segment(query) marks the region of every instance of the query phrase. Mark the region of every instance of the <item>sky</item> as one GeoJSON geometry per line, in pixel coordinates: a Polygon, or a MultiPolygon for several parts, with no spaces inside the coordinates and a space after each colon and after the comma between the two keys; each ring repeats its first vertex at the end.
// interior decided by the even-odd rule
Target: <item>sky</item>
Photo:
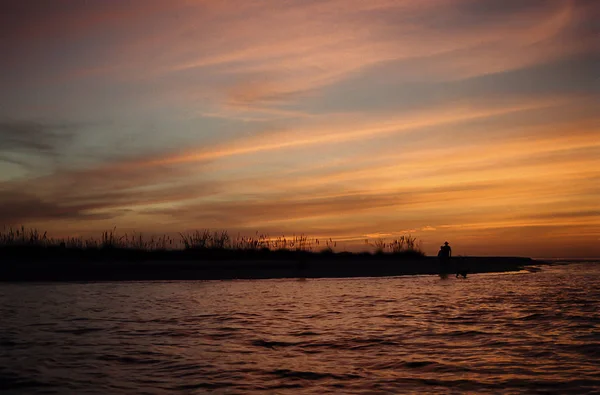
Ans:
{"type": "Polygon", "coordinates": [[[330,0],[44,0],[30,1],[8,0],[0,5],[0,226],[32,226],[58,237],[96,234],[116,226],[118,231],[168,235],[200,229],[226,229],[232,234],[306,235],[336,240],[338,249],[357,250],[366,248],[364,239],[391,239],[408,233],[419,239],[425,253],[435,255],[441,244],[448,239],[456,255],[518,255],[538,257],[600,257],[600,55],[600,2],[592,0],[330,0]]]}

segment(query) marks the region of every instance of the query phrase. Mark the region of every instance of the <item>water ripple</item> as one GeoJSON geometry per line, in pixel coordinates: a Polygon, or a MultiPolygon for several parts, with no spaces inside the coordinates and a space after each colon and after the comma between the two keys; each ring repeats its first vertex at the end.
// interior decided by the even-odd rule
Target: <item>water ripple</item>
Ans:
{"type": "Polygon", "coordinates": [[[88,394],[181,393],[409,393],[591,393],[600,391],[600,264],[586,264],[544,267],[539,271],[500,275],[471,275],[467,281],[426,276],[388,278],[190,282],[157,282],[74,284],[0,284],[0,314],[4,322],[0,336],[0,391],[8,393],[84,393],[88,394]]]}

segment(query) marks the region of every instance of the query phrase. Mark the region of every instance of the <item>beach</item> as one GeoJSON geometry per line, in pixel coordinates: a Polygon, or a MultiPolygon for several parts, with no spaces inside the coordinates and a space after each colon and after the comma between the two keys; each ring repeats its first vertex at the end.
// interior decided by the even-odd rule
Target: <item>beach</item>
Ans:
{"type": "Polygon", "coordinates": [[[301,254],[293,258],[284,259],[267,255],[260,258],[233,259],[226,257],[218,259],[208,257],[203,259],[154,260],[150,259],[137,260],[53,261],[24,261],[16,259],[5,261],[0,265],[0,281],[135,281],[158,280],[219,280],[242,279],[296,278],[325,278],[378,277],[410,275],[454,274],[460,269],[468,274],[517,271],[544,263],[525,257],[465,257],[453,258],[446,267],[442,267],[436,257],[402,258],[391,255],[351,254],[301,254]]]}

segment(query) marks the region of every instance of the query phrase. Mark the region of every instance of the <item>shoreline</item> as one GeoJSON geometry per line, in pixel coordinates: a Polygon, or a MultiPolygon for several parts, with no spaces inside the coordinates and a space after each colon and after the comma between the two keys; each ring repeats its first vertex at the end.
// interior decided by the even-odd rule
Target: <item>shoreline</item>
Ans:
{"type": "Polygon", "coordinates": [[[452,258],[449,265],[442,268],[436,257],[400,258],[389,255],[349,255],[345,256],[333,255],[306,256],[284,259],[250,259],[154,260],[124,261],[120,260],[51,262],[47,261],[3,260],[0,264],[0,282],[49,282],[154,281],[199,280],[267,279],[284,278],[332,278],[379,277],[409,275],[432,275],[444,273],[454,275],[457,270],[466,270],[468,274],[521,271],[528,266],[551,264],[550,262],[523,257],[460,257],[452,258]]]}

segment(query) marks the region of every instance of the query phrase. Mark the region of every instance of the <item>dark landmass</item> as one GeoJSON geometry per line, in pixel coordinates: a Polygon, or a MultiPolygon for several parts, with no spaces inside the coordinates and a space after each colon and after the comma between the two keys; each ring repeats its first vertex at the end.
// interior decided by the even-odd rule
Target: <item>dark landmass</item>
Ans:
{"type": "Polygon", "coordinates": [[[391,253],[375,254],[368,253],[326,252],[252,250],[248,251],[214,250],[201,250],[197,251],[181,250],[147,251],[120,249],[77,250],[54,248],[4,248],[0,249],[0,280],[5,282],[34,281],[136,281],[159,280],[214,280],[288,278],[333,278],[439,274],[445,272],[452,275],[458,270],[466,271],[470,274],[479,273],[517,271],[544,263],[529,258],[517,257],[453,257],[447,266],[442,267],[437,258],[423,256],[420,252],[410,251],[395,254],[391,253]]]}

